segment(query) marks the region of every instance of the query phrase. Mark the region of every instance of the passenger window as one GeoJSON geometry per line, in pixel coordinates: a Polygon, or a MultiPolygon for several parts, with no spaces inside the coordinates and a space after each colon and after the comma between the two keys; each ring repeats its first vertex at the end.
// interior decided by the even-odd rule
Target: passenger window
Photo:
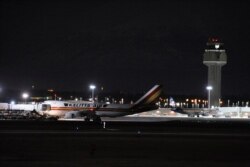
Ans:
{"type": "Polygon", "coordinates": [[[64,106],[67,107],[68,105],[68,103],[64,103],[64,106]]]}

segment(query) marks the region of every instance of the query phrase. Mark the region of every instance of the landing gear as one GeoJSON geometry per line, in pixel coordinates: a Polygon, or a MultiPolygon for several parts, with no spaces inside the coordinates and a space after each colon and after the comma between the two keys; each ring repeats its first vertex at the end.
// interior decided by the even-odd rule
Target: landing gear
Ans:
{"type": "Polygon", "coordinates": [[[98,123],[102,123],[102,121],[100,117],[99,116],[95,116],[93,119],[94,122],[98,123]]]}

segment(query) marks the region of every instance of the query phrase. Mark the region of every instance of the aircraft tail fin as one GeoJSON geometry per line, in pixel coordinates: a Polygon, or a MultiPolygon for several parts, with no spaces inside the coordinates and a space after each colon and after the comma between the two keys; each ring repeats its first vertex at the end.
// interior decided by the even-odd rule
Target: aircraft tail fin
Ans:
{"type": "Polygon", "coordinates": [[[155,103],[159,96],[160,96],[162,89],[162,85],[155,85],[154,87],[150,89],[147,93],[134,103],[134,107],[137,106],[143,105],[147,105],[155,103]]]}

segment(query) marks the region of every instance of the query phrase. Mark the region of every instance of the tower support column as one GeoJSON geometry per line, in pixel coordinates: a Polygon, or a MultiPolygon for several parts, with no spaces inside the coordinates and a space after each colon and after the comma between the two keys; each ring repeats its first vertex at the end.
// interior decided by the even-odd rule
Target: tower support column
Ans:
{"type": "Polygon", "coordinates": [[[208,81],[207,85],[212,86],[212,88],[213,88],[211,92],[210,97],[211,106],[214,107],[218,107],[220,106],[221,92],[221,72],[222,66],[224,66],[227,62],[227,56],[225,52],[225,49],[223,48],[224,44],[220,42],[219,41],[217,38],[210,38],[207,44],[207,47],[203,56],[203,65],[204,63],[207,67],[208,65],[208,81]]]}

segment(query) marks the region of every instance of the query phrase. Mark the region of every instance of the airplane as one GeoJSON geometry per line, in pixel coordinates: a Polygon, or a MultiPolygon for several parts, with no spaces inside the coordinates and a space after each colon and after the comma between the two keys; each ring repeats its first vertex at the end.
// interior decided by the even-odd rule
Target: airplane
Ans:
{"type": "Polygon", "coordinates": [[[189,108],[184,109],[179,107],[174,107],[170,109],[172,110],[170,111],[173,111],[177,113],[184,114],[188,115],[188,117],[192,117],[209,116],[211,114],[213,113],[211,112],[215,110],[207,110],[199,108],[195,109],[189,108]]]}
{"type": "Polygon", "coordinates": [[[175,107],[175,102],[173,98],[171,96],[170,98],[170,103],[171,111],[182,114],[188,115],[188,117],[193,117],[197,116],[198,117],[203,116],[207,116],[209,115],[208,111],[204,111],[198,108],[199,109],[189,108],[184,109],[180,107],[175,107]]]}
{"type": "Polygon", "coordinates": [[[155,85],[154,87],[150,89],[147,93],[134,103],[132,104],[107,104],[95,102],[85,101],[59,101],[53,100],[45,101],[42,105],[40,113],[43,114],[50,116],[54,116],[60,118],[68,118],[81,117],[85,117],[85,121],[90,121],[91,118],[94,121],[101,122],[101,117],[116,117],[134,114],[147,111],[158,109],[158,107],[155,103],[160,95],[162,90],[162,86],[160,85],[155,85]]]}

